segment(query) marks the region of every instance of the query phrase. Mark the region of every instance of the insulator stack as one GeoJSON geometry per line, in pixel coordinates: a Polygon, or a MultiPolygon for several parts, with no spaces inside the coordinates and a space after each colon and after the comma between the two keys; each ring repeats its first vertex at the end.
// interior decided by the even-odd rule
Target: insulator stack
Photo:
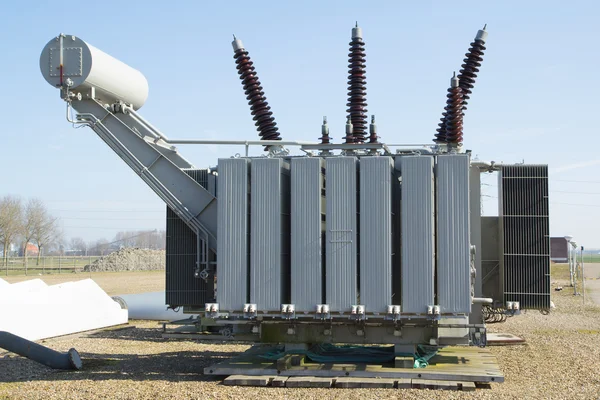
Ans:
{"type": "MultiPolygon", "coordinates": [[[[271,109],[264,94],[263,89],[256,73],[255,68],[242,42],[234,36],[234,40],[232,44],[234,51],[234,57],[237,67],[238,73],[242,82],[246,97],[250,106],[252,116],[260,136],[262,140],[281,140],[277,125],[273,117],[271,109]]],[[[268,145],[264,150],[268,150],[268,145]]]]}
{"type": "MultiPolygon", "coordinates": [[[[459,85],[463,92],[463,101],[462,112],[464,117],[464,112],[467,108],[467,103],[470,98],[477,74],[481,65],[483,53],[486,49],[484,45],[487,38],[488,32],[485,30],[487,25],[485,25],[482,30],[479,30],[466,55],[458,75],[459,85]]],[[[438,127],[435,141],[446,136],[446,112],[444,112],[438,127]]]]}
{"type": "Polygon", "coordinates": [[[362,38],[362,30],[357,25],[352,30],[352,41],[350,42],[349,65],[348,96],[347,110],[348,116],[351,120],[353,128],[353,133],[352,137],[346,137],[346,143],[364,143],[367,132],[366,74],[365,44],[362,38]]]}
{"type": "Polygon", "coordinates": [[[369,143],[378,143],[378,140],[379,136],[377,136],[377,128],[375,122],[375,115],[371,115],[371,122],[369,126],[369,131],[370,135],[369,136],[369,143]]]}
{"type": "Polygon", "coordinates": [[[439,143],[445,143],[446,139],[446,130],[447,114],[447,110],[448,106],[446,105],[442,114],[442,117],[440,118],[440,122],[436,131],[434,142],[439,143]]]}
{"type": "Polygon", "coordinates": [[[486,30],[486,26],[481,30],[479,30],[466,55],[458,75],[459,85],[463,92],[463,112],[467,109],[467,105],[480,67],[483,60],[482,56],[483,56],[486,49],[484,45],[488,34],[486,30]]]}
{"type": "Polygon", "coordinates": [[[459,80],[455,74],[451,80],[451,84],[448,90],[447,101],[447,105],[445,109],[446,119],[446,127],[445,142],[449,144],[460,145],[463,140],[463,96],[462,89],[459,85],[459,80]]]}
{"type": "Polygon", "coordinates": [[[354,137],[354,128],[352,123],[351,116],[348,116],[347,119],[345,127],[346,135],[344,138],[346,141],[346,143],[354,143],[353,139],[354,137]]]}
{"type": "Polygon", "coordinates": [[[329,129],[327,121],[327,117],[323,117],[322,131],[322,135],[319,139],[321,140],[321,144],[329,144],[330,142],[329,129]]]}

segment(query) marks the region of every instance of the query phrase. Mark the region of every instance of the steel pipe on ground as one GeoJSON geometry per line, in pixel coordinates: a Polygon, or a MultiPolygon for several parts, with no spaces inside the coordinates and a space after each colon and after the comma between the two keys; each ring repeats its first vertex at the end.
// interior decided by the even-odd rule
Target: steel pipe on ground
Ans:
{"type": "Polygon", "coordinates": [[[61,353],[8,332],[0,331],[0,347],[7,350],[47,366],[54,369],[69,370],[81,370],[83,363],[78,353],[75,349],[71,349],[66,353],[61,353]]]}

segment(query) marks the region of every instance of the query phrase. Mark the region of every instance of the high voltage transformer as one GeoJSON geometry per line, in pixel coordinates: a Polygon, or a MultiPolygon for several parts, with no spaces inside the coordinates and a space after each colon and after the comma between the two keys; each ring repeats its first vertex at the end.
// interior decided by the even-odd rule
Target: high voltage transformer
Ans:
{"type": "Polygon", "coordinates": [[[546,165],[503,165],[474,161],[463,146],[463,119],[482,60],[488,32],[480,29],[469,48],[460,70],[451,78],[444,111],[431,145],[385,144],[379,136],[374,116],[367,115],[365,47],[361,27],[353,27],[349,55],[347,121],[342,143],[333,143],[325,117],[318,142],[283,141],[246,46],[234,36],[234,59],[260,140],[223,141],[170,139],[137,112],[147,99],[148,86],[144,75],[74,36],[61,34],[46,45],[39,60],[42,74],[67,103],[69,122],[90,127],[167,203],[166,305],[183,308],[186,313],[201,314],[203,322],[231,335],[246,335],[258,341],[292,344],[337,343],[392,344],[409,352],[422,343],[436,345],[485,345],[484,313],[514,314],[525,308],[550,309],[547,169],[546,165]],[[264,146],[265,157],[236,156],[220,159],[215,168],[197,169],[174,148],[175,144],[239,144],[264,146]],[[480,210],[480,174],[499,170],[500,217],[482,220],[480,210]],[[291,155],[290,147],[299,147],[304,153],[291,155]]]}

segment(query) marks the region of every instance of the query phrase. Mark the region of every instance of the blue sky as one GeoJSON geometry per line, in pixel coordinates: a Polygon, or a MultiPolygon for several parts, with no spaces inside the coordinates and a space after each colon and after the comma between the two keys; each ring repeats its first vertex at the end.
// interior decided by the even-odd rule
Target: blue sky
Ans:
{"type": "MultiPolygon", "coordinates": [[[[485,22],[488,26],[487,50],[465,120],[465,146],[482,160],[550,164],[551,235],[570,234],[589,247],[600,247],[600,157],[597,145],[600,83],[598,76],[599,5],[595,2],[561,1],[448,2],[436,1],[406,2],[305,1],[227,2],[176,1],[82,2],[76,7],[67,3],[22,1],[0,6],[2,36],[0,74],[4,77],[0,131],[3,137],[0,169],[3,173],[0,193],[42,198],[59,218],[67,237],[81,236],[88,240],[113,237],[118,230],[164,228],[164,206],[152,191],[89,129],[72,129],[65,119],[65,106],[54,89],[43,80],[39,70],[39,55],[46,42],[61,32],[77,36],[144,73],[149,82],[150,96],[140,113],[172,138],[257,139],[232,58],[231,39],[235,32],[249,50],[284,139],[317,140],[323,115],[327,115],[335,141],[344,136],[348,45],[352,26],[357,19],[366,41],[369,112],[377,115],[379,134],[386,142],[429,143],[437,126],[452,72],[458,69],[470,42],[485,22]]],[[[215,166],[218,157],[228,157],[242,148],[203,146],[179,146],[180,152],[198,167],[215,166]]],[[[485,177],[484,195],[495,196],[496,178],[485,177]]],[[[495,213],[494,197],[485,197],[484,212],[495,213]]]]}

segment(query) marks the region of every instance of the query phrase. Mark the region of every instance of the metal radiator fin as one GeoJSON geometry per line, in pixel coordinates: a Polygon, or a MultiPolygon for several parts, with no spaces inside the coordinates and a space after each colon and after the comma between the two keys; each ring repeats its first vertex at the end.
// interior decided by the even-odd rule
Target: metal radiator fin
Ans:
{"type": "MultiPolygon", "coordinates": [[[[166,223],[166,304],[173,306],[202,306],[211,300],[214,295],[212,291],[212,282],[194,278],[194,273],[196,269],[197,251],[197,238],[195,232],[189,228],[185,222],[175,214],[173,210],[167,206],[166,223]]],[[[183,170],[204,188],[208,188],[208,169],[199,169],[197,170],[183,170]]]]}
{"type": "Polygon", "coordinates": [[[219,175],[217,188],[218,194],[218,233],[217,252],[219,261],[217,273],[218,284],[217,299],[221,311],[241,311],[248,300],[248,268],[249,248],[248,244],[249,222],[249,159],[232,158],[230,159],[220,159],[218,163],[218,171],[219,175]]]}
{"type": "Polygon", "coordinates": [[[437,302],[440,306],[442,313],[469,313],[471,309],[470,240],[469,231],[470,227],[469,180],[469,156],[465,154],[458,154],[454,155],[437,155],[436,174],[436,204],[437,274],[437,302]]]}
{"type": "Polygon", "coordinates": [[[504,301],[519,301],[521,309],[550,309],[550,257],[549,234],[548,177],[548,165],[514,165],[512,166],[503,166],[499,175],[501,247],[502,251],[501,270],[504,292],[504,301]]]}
{"type": "Polygon", "coordinates": [[[324,178],[322,171],[323,165],[323,160],[315,157],[309,158],[292,158],[291,163],[291,284],[291,303],[295,305],[297,311],[314,311],[317,304],[323,304],[324,300],[322,296],[323,288],[322,238],[324,229],[322,217],[325,211],[324,198],[322,194],[324,178]]]}
{"type": "Polygon", "coordinates": [[[353,157],[334,157],[326,159],[326,223],[327,227],[326,238],[326,301],[332,311],[348,311],[357,301],[357,196],[357,159],[353,157]]]}
{"type": "Polygon", "coordinates": [[[360,160],[360,286],[360,303],[366,307],[367,312],[385,312],[388,305],[392,304],[392,209],[391,194],[392,173],[393,169],[391,157],[365,157],[360,160]]]}
{"type": "Polygon", "coordinates": [[[260,158],[251,160],[251,224],[250,247],[250,302],[256,304],[259,311],[279,311],[282,304],[287,304],[290,260],[289,239],[290,212],[289,207],[289,164],[278,158],[260,158]]]}
{"type": "Polygon", "coordinates": [[[428,305],[434,305],[434,201],[433,156],[404,156],[395,158],[400,167],[402,180],[401,187],[401,219],[402,267],[401,274],[402,300],[402,313],[426,313],[428,305]]]}

